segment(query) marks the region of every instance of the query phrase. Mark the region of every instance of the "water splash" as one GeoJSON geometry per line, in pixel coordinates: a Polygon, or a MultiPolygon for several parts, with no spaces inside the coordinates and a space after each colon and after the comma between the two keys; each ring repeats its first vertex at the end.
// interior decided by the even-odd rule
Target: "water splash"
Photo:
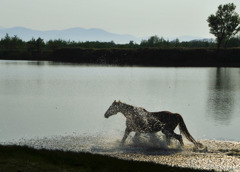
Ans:
{"type": "Polygon", "coordinates": [[[38,149],[42,149],[42,148],[46,149],[70,151],[83,152],[97,153],[102,154],[127,153],[142,153],[147,154],[150,152],[154,154],[161,153],[158,151],[179,151],[182,149],[176,140],[176,142],[173,140],[170,146],[167,146],[164,135],[144,134],[137,138],[131,135],[129,137],[124,145],[121,144],[122,133],[118,132],[114,132],[112,133],[106,133],[106,135],[100,134],[96,134],[90,136],[86,134],[80,135],[75,134],[71,135],[63,136],[56,136],[39,138],[27,139],[22,139],[17,142],[13,142],[9,144],[26,145],[38,149]]]}

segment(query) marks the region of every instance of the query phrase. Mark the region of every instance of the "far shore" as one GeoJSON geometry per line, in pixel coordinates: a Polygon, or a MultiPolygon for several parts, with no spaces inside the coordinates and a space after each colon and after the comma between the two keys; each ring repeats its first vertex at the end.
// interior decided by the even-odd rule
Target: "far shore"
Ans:
{"type": "Polygon", "coordinates": [[[219,49],[197,48],[145,48],[131,49],[123,48],[119,49],[115,48],[110,49],[80,48],[60,48],[62,49],[37,51],[19,50],[0,50],[0,59],[5,60],[19,60],[42,61],[61,62],[81,64],[98,65],[105,65],[128,66],[135,66],[158,67],[240,67],[240,48],[219,49]]]}

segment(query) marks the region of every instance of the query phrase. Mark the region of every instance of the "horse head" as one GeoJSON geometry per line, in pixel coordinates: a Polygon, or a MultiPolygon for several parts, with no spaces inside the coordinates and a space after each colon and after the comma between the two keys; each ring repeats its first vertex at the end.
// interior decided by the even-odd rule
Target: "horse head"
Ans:
{"type": "Polygon", "coordinates": [[[119,111],[119,104],[122,102],[118,101],[115,100],[105,113],[104,117],[105,115],[105,118],[109,118],[109,117],[118,113],[119,111]]]}

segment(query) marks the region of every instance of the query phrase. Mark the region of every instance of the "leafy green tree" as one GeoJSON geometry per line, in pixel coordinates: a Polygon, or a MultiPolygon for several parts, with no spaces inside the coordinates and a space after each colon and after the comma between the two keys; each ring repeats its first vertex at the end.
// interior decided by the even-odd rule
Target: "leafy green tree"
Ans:
{"type": "Polygon", "coordinates": [[[239,35],[235,37],[232,37],[228,42],[227,47],[240,47],[240,35],[239,35]]]}
{"type": "Polygon", "coordinates": [[[45,44],[43,39],[39,37],[36,41],[33,37],[30,41],[27,42],[28,46],[28,49],[33,50],[35,50],[40,51],[44,48],[45,44]]]}
{"type": "Polygon", "coordinates": [[[20,49],[24,48],[24,44],[25,44],[20,38],[15,35],[12,37],[11,37],[7,34],[6,33],[5,37],[0,40],[0,47],[4,49],[20,49]]]}
{"type": "Polygon", "coordinates": [[[70,42],[70,41],[68,42],[64,40],[59,39],[57,40],[50,40],[46,43],[46,47],[52,50],[54,50],[58,48],[65,48],[69,46],[70,44],[70,47],[74,47],[76,43],[70,42]]]}
{"type": "Polygon", "coordinates": [[[163,37],[159,38],[156,34],[155,36],[151,36],[148,40],[142,40],[140,44],[141,47],[165,47],[165,48],[170,46],[172,44],[168,41],[166,41],[163,37]]]}
{"type": "Polygon", "coordinates": [[[7,33],[4,38],[1,39],[1,48],[6,49],[10,49],[10,46],[11,42],[10,44],[11,40],[11,39],[9,35],[7,33]]]}
{"type": "Polygon", "coordinates": [[[148,39],[148,43],[150,47],[151,46],[153,47],[157,46],[158,42],[159,44],[159,37],[155,35],[156,36],[152,36],[148,39]]]}
{"type": "Polygon", "coordinates": [[[210,15],[207,20],[209,24],[210,29],[210,33],[211,33],[216,36],[217,42],[217,47],[219,48],[222,44],[223,42],[227,43],[227,39],[228,40],[239,31],[240,31],[240,25],[239,27],[240,22],[240,18],[238,14],[235,12],[236,6],[232,3],[228,3],[230,4],[221,5],[219,6],[217,11],[215,15],[213,14],[210,15]]]}
{"type": "Polygon", "coordinates": [[[179,47],[180,46],[180,42],[178,38],[172,41],[171,42],[174,47],[179,47]]]}

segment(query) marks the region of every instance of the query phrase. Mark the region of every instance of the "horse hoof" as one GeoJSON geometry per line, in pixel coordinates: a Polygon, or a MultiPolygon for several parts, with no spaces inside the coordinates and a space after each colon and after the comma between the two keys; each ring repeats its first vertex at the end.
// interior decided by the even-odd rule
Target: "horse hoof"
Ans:
{"type": "Polygon", "coordinates": [[[204,144],[198,143],[198,145],[196,145],[193,149],[194,152],[207,152],[208,150],[207,146],[202,145],[204,144]]]}

